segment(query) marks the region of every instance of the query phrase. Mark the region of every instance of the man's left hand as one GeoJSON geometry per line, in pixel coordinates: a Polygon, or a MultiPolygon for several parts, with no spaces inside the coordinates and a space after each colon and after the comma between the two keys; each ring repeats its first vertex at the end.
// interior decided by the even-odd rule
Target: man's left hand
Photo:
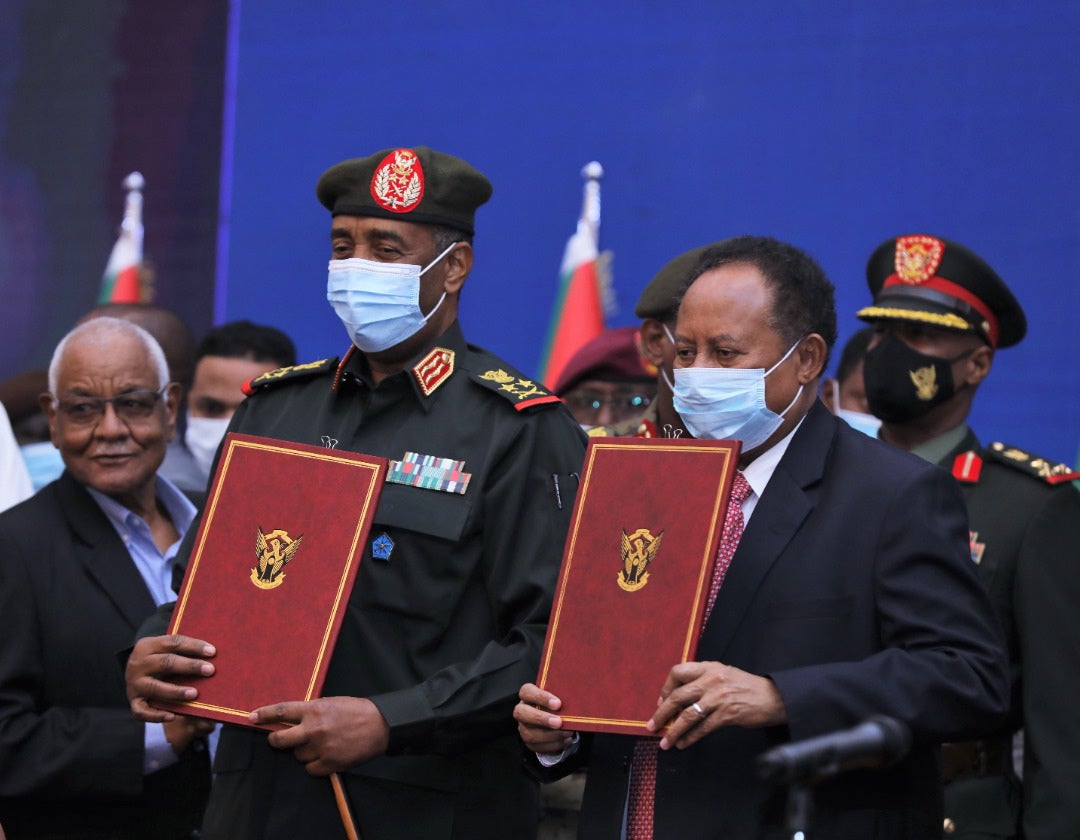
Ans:
{"type": "Polygon", "coordinates": [[[717,662],[688,662],[673,666],[661,691],[658,708],[647,725],[650,731],[657,732],[668,726],[659,745],[661,749],[686,748],[720,727],[733,725],[755,728],[786,723],[786,712],[781,696],[772,681],[717,662]]]}
{"type": "Polygon", "coordinates": [[[263,724],[288,724],[285,729],[272,732],[269,736],[270,745],[279,749],[292,749],[297,760],[305,764],[308,773],[315,776],[324,776],[370,760],[385,753],[389,742],[389,727],[376,706],[368,698],[340,697],[322,698],[308,702],[285,702],[262,707],[253,711],[250,716],[252,722],[263,724]]]}

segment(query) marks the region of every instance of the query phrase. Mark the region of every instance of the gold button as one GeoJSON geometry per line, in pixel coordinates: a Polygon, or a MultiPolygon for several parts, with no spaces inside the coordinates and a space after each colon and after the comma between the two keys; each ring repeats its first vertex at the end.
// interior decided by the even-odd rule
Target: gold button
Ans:
{"type": "Polygon", "coordinates": [[[955,833],[956,829],[956,825],[954,821],[950,818],[945,817],[943,825],[943,829],[945,834],[951,834],[955,833]]]}

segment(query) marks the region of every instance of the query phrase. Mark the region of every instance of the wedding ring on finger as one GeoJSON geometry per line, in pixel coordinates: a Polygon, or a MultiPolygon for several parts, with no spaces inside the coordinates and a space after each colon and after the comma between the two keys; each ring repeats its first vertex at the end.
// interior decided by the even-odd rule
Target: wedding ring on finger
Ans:
{"type": "Polygon", "coordinates": [[[704,711],[697,701],[690,705],[692,709],[703,719],[708,717],[708,713],[704,711]]]}

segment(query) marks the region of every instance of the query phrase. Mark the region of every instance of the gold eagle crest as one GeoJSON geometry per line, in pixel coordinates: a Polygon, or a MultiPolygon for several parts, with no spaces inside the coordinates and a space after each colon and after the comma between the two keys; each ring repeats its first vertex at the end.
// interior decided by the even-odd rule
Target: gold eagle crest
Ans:
{"type": "Polygon", "coordinates": [[[663,531],[654,537],[648,529],[639,529],[628,535],[625,530],[621,531],[621,545],[622,565],[617,578],[618,586],[628,592],[637,591],[646,585],[649,575],[647,570],[655,558],[662,541],[663,531]]]}
{"type": "Polygon", "coordinates": [[[262,589],[272,589],[281,585],[286,578],[283,569],[294,557],[300,545],[303,535],[293,540],[285,530],[277,529],[265,535],[259,526],[256,544],[256,567],[251,569],[250,579],[255,586],[262,589]]]}
{"type": "Polygon", "coordinates": [[[944,243],[934,237],[926,236],[904,236],[896,240],[895,258],[894,262],[896,273],[904,283],[918,285],[931,279],[939,266],[944,252],[944,243]]]}
{"type": "Polygon", "coordinates": [[[916,394],[917,398],[923,401],[929,401],[936,395],[938,388],[936,381],[936,371],[935,366],[931,365],[913,371],[909,371],[909,375],[916,389],[916,394]]]}

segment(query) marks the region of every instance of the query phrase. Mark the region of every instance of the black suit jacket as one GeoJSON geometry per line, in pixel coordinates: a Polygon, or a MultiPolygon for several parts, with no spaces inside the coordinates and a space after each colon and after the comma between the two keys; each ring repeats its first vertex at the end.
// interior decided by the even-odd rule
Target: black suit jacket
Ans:
{"type": "MultiPolygon", "coordinates": [[[[877,713],[905,720],[916,737],[909,756],[889,771],[852,771],[818,787],[813,838],[930,837],[941,835],[941,800],[937,741],[973,735],[999,724],[1009,701],[1007,667],[999,628],[969,560],[966,517],[958,488],[945,472],[851,429],[816,403],[799,428],[752,515],[700,642],[697,659],[718,661],[773,679],[786,705],[788,725],[766,729],[723,728],[688,749],[660,752],[657,780],[654,836],[659,839],[784,837],[784,792],[755,777],[754,758],[773,745],[850,727],[877,713]]],[[[600,735],[584,740],[578,763],[590,766],[578,836],[595,840],[619,838],[626,796],[633,738],[600,735]]]]}
{"type": "Polygon", "coordinates": [[[0,611],[3,633],[0,637],[0,819],[11,840],[23,837],[186,837],[198,826],[210,779],[205,750],[193,750],[179,763],[150,776],[143,775],[144,725],[131,716],[116,652],[129,647],[139,624],[155,610],[153,600],[123,543],[102,511],[81,485],[66,472],[32,498],[0,515],[0,611]]]}

